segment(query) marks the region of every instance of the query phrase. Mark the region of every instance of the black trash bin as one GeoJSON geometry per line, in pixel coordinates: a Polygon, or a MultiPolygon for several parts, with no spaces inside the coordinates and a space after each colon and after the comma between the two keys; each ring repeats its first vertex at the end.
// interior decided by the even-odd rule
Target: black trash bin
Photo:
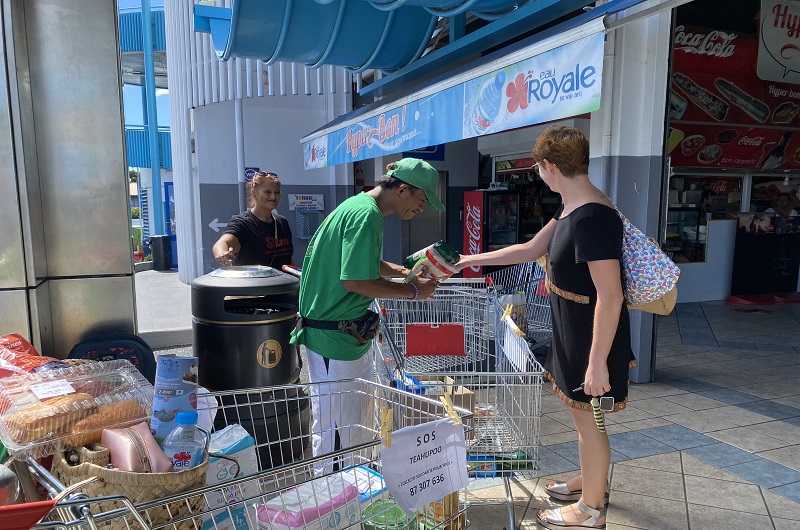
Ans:
{"type": "Polygon", "coordinates": [[[168,235],[157,235],[155,236],[151,236],[149,244],[153,255],[153,270],[162,271],[171,269],[171,243],[168,235]]]}
{"type": "Polygon", "coordinates": [[[218,269],[193,281],[191,287],[194,354],[199,358],[199,384],[212,390],[225,390],[262,387],[294,383],[298,380],[300,371],[296,346],[289,344],[290,334],[297,322],[299,282],[297,278],[266,266],[232,266],[218,269]]]}
{"type": "Polygon", "coordinates": [[[198,360],[198,383],[211,390],[256,389],[231,394],[222,400],[215,428],[222,428],[231,423],[241,424],[256,441],[260,469],[264,470],[291,462],[302,454],[309,441],[310,400],[301,390],[267,388],[299,381],[300,369],[297,348],[289,343],[290,333],[297,321],[299,280],[269,267],[257,266],[232,266],[219,269],[192,281],[193,348],[198,360]]]}

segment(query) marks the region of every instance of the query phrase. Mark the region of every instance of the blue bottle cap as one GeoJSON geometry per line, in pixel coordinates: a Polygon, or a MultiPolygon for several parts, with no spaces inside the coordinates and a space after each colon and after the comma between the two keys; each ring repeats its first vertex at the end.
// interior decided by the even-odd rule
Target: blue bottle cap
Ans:
{"type": "Polygon", "coordinates": [[[189,425],[196,424],[198,420],[198,413],[195,411],[179,411],[176,416],[176,423],[182,425],[189,425]]]}

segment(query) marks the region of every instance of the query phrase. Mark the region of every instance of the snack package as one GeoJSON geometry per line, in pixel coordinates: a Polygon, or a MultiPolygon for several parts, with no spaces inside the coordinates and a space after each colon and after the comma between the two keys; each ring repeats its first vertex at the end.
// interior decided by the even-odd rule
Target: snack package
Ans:
{"type": "Polygon", "coordinates": [[[281,492],[278,496],[263,504],[256,504],[257,519],[260,527],[272,530],[295,530],[312,528],[338,530],[346,528],[361,529],[359,521],[361,513],[359,492],[356,486],[347,480],[348,475],[336,475],[329,477],[322,477],[302,484],[295,488],[281,492]]]}
{"type": "Polygon", "coordinates": [[[198,365],[198,357],[188,356],[161,355],[157,359],[154,396],[150,426],[157,441],[162,444],[164,438],[177,426],[176,417],[179,411],[197,411],[198,365]]]}
{"type": "Polygon", "coordinates": [[[41,356],[25,338],[18,334],[0,335],[0,378],[45,370],[66,368],[70,366],[54,358],[41,356]]]}
{"type": "MultiPolygon", "coordinates": [[[[255,441],[241,425],[233,424],[210,435],[209,453],[221,454],[232,458],[235,462],[214,456],[209,457],[209,468],[206,477],[206,485],[215,485],[231,480],[237,476],[244,476],[256,473],[258,469],[255,445],[255,441]]],[[[209,509],[215,510],[203,516],[203,530],[254,530],[248,522],[253,519],[252,513],[249,517],[244,501],[257,497],[260,493],[258,479],[225,487],[206,493],[206,501],[209,509]]]]}

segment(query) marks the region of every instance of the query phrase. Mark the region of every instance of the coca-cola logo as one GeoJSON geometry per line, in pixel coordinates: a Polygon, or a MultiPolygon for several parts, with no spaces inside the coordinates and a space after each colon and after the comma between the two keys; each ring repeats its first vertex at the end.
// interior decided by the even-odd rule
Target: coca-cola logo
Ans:
{"type": "Polygon", "coordinates": [[[713,56],[723,58],[732,56],[734,54],[735,46],[732,42],[738,35],[734,33],[729,33],[715,30],[708,33],[693,33],[685,31],[685,26],[681,25],[676,28],[674,41],[675,49],[684,51],[688,53],[713,56]]]}
{"type": "MultiPolygon", "coordinates": [[[[465,228],[466,228],[469,240],[468,247],[468,254],[473,255],[481,253],[481,211],[479,206],[470,204],[466,204],[466,219],[465,228]]],[[[473,271],[478,272],[481,267],[470,267],[473,271]]]]}
{"type": "Polygon", "coordinates": [[[765,138],[760,136],[755,137],[743,136],[738,142],[739,145],[750,146],[760,146],[763,142],[765,138]]]}
{"type": "Polygon", "coordinates": [[[720,194],[727,193],[728,189],[728,184],[726,180],[717,180],[711,184],[711,188],[715,193],[720,194]]]}

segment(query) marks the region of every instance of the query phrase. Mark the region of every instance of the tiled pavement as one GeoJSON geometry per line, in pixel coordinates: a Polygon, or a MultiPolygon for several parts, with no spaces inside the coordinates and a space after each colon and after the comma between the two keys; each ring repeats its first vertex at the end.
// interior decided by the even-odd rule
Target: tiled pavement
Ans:
{"type": "MultiPolygon", "coordinates": [[[[612,450],[611,490],[607,529],[701,530],[734,529],[800,529],[800,305],[728,306],[722,303],[680,304],[673,316],[659,317],[656,383],[631,386],[628,408],[606,417],[612,450]]],[[[535,511],[552,505],[542,488],[547,481],[570,478],[579,468],[576,436],[565,407],[546,384],[542,400],[540,470],[530,479],[513,482],[514,500],[520,528],[536,528],[535,511]]],[[[478,506],[470,508],[469,518],[474,528],[498,530],[507,525],[503,506],[478,506]]],[[[503,498],[504,490],[499,479],[484,479],[472,492],[476,498],[503,498]]]]}
{"type": "MultiPolygon", "coordinates": [[[[611,494],[607,526],[608,530],[651,529],[655,530],[800,529],[800,305],[729,306],[722,303],[680,304],[671,316],[659,317],[656,383],[631,386],[629,407],[606,418],[612,446],[611,494]]],[[[519,528],[536,528],[535,509],[552,506],[542,488],[549,480],[569,478],[578,468],[576,436],[565,407],[546,384],[542,400],[540,470],[525,480],[515,480],[512,486],[519,528]]],[[[190,333],[189,288],[177,282],[177,274],[149,272],[136,274],[140,333],[174,329],[190,333]]],[[[473,529],[499,530],[507,526],[505,506],[474,506],[467,513],[473,529]]],[[[472,483],[471,496],[487,499],[504,498],[504,489],[498,478],[472,483]]]]}

